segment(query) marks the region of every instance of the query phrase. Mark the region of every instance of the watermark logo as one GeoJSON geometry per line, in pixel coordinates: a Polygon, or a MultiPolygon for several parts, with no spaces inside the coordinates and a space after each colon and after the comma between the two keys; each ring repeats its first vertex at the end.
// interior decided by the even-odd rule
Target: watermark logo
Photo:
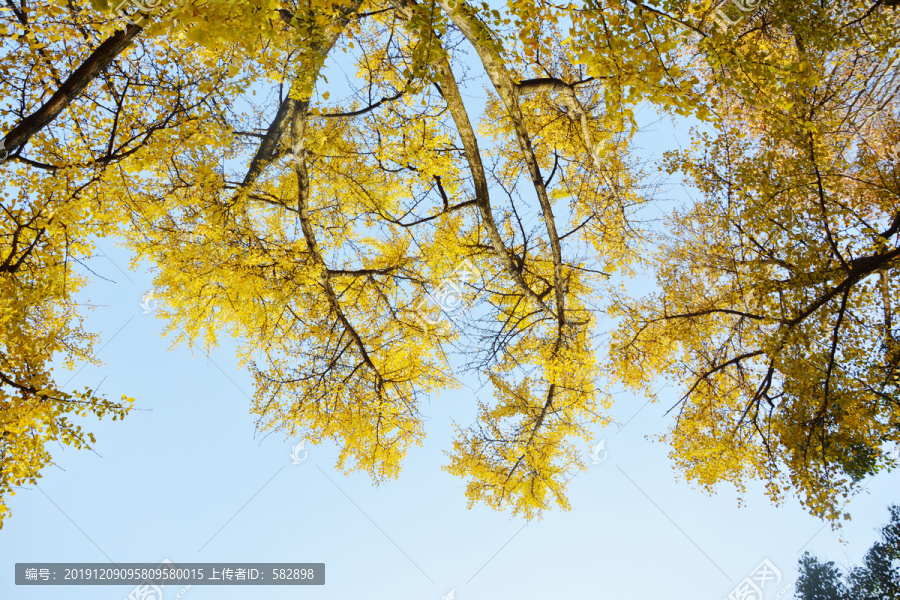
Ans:
{"type": "Polygon", "coordinates": [[[294,145],[288,153],[290,160],[297,165],[301,165],[301,157],[304,151],[303,139],[294,145]]]}
{"type": "MultiPolygon", "coordinates": [[[[124,600],[163,600],[163,589],[166,584],[158,584],[144,583],[136,586],[124,600]]],[[[166,557],[155,569],[160,574],[170,569],[174,569],[176,565],[166,557]]],[[[180,599],[193,585],[189,584],[182,588],[175,596],[176,600],[180,599]]],[[[153,574],[158,577],[158,573],[153,574]]]]}
{"type": "MultiPolygon", "coordinates": [[[[891,459],[895,461],[900,462],[900,444],[898,444],[887,454],[891,459]]],[[[0,443],[0,450],[2,450],[2,443],[0,443]]]]}
{"type": "Polygon", "coordinates": [[[308,455],[308,451],[305,450],[305,441],[301,440],[298,444],[292,446],[292,451],[290,455],[292,460],[292,464],[299,464],[303,462],[307,459],[308,455]]]}
{"type": "Polygon", "coordinates": [[[163,585],[147,584],[140,584],[134,588],[128,596],[126,600],[163,600],[163,585]]]}
{"type": "Polygon", "coordinates": [[[776,600],[778,600],[783,597],[786,593],[788,593],[793,586],[794,586],[794,582],[790,582],[784,586],[775,596],[776,600]]]}
{"type": "Polygon", "coordinates": [[[900,162],[900,141],[896,145],[891,148],[888,152],[889,157],[896,162],[900,162]]]}
{"type": "Polygon", "coordinates": [[[594,446],[590,455],[594,464],[601,464],[607,459],[608,455],[608,451],[605,450],[605,439],[604,439],[594,446]]]}
{"type": "Polygon", "coordinates": [[[446,314],[449,319],[455,321],[465,318],[465,306],[463,301],[465,297],[463,286],[469,282],[481,278],[481,272],[470,260],[466,259],[446,278],[442,282],[438,289],[433,293],[428,293],[427,296],[439,309],[438,319],[431,319],[424,306],[424,299],[415,309],[415,317],[427,327],[441,325],[441,315],[446,314]]]}
{"type": "Polygon", "coordinates": [[[137,25],[143,22],[144,18],[144,14],[150,14],[154,13],[161,0],[151,1],[153,0],[123,0],[114,10],[116,17],[115,22],[117,26],[124,29],[129,25],[137,25]],[[125,6],[131,3],[135,8],[133,16],[128,16],[125,11],[125,6]]]}
{"type": "MultiPolygon", "coordinates": [[[[143,23],[145,16],[155,16],[161,9],[160,5],[163,0],[123,0],[114,10],[115,17],[113,22],[117,28],[124,30],[130,25],[140,25],[143,23]],[[128,4],[133,4],[133,11],[130,17],[126,12],[125,8],[128,4]]],[[[174,3],[173,9],[185,3],[183,0],[174,3]]]]}
{"type": "Polygon", "coordinates": [[[151,290],[142,295],[141,300],[140,306],[143,310],[143,314],[148,314],[156,310],[157,306],[155,295],[155,290],[151,289],[151,290]]]}
{"type": "Polygon", "coordinates": [[[447,594],[442,596],[442,600],[454,600],[455,598],[455,588],[450,590],[447,594]]]}
{"type": "Polygon", "coordinates": [[[732,0],[733,4],[739,8],[743,12],[748,12],[757,10],[761,4],[761,0],[732,0]]]}
{"type": "Polygon", "coordinates": [[[732,591],[729,595],[727,600],[762,600],[762,596],[763,590],[767,582],[772,581],[776,584],[780,582],[782,577],[781,573],[768,559],[764,559],[754,570],[750,575],[742,580],[732,591]]]}
{"type": "MultiPolygon", "coordinates": [[[[164,584],[155,585],[157,584],[144,583],[136,586],[129,594],[125,600],[163,600],[163,592],[164,584]]],[[[166,568],[176,566],[166,557],[159,565],[156,570],[165,570],[166,568]]]]}
{"type": "MultiPolygon", "coordinates": [[[[725,11],[726,6],[721,6],[714,11],[712,18],[718,26],[721,32],[725,33],[730,25],[736,24],[742,20],[743,15],[739,15],[734,21],[728,17],[725,11]]],[[[756,11],[761,5],[761,0],[730,0],[743,13],[748,13],[756,11]]]]}

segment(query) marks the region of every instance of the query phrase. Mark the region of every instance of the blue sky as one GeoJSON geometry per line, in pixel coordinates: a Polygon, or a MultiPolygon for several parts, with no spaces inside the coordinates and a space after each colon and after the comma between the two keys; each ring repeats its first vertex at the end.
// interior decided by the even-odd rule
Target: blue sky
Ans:
{"type": "MultiPolygon", "coordinates": [[[[888,518],[886,507],[900,496],[900,474],[880,473],[848,506],[854,518],[837,534],[806,513],[795,499],[775,508],[758,485],[751,486],[740,508],[734,488],[724,486],[712,497],[677,479],[665,447],[646,438],[666,430],[670,420],[662,414],[678,399],[678,390],[666,390],[660,403],[647,405],[643,397],[620,393],[612,412],[616,424],[595,432],[595,443],[604,440],[608,458],[570,481],[571,512],[552,511],[532,523],[479,506],[467,510],[463,481],[440,470],[452,443],[451,422],[472,423],[480,384],[472,377],[464,388],[433,397],[423,406],[428,436],[424,446],[411,449],[399,479],[374,487],[365,475],[335,472],[336,447],[307,445],[308,459],[292,465],[290,450],[301,439],[256,435],[249,410],[250,374],[236,369],[233,344],[226,340],[210,354],[184,347],[171,348],[160,335],[163,323],[140,308],[141,296],[153,287],[149,273],[125,271],[130,256],[103,239],[89,267],[98,274],[82,295],[98,307],[88,314],[86,329],[100,333],[99,367],[88,366],[60,378],[68,389],[98,386],[108,397],[135,396],[138,409],[122,422],[87,422],[97,438],[95,453],[53,448],[58,467],[47,468],[38,486],[20,490],[10,503],[13,513],[0,533],[0,600],[72,599],[115,600],[126,598],[132,586],[15,587],[12,567],[15,562],[242,562],[325,562],[327,583],[320,587],[191,587],[182,599],[396,599],[439,600],[453,589],[457,600],[538,599],[595,600],[722,599],[765,558],[782,572],[782,581],[766,586],[764,600],[792,596],[796,561],[804,548],[847,567],[858,562],[888,518]]],[[[687,138],[662,121],[641,137],[647,158],[681,145],[687,138]]],[[[164,600],[173,600],[181,588],[169,586],[164,600]]]]}
{"type": "MultiPolygon", "coordinates": [[[[751,488],[744,508],[738,508],[734,491],[724,486],[713,498],[676,479],[664,447],[644,438],[665,428],[663,413],[677,395],[671,390],[665,403],[645,405],[644,398],[621,394],[612,412],[618,424],[596,432],[596,440],[606,439],[607,460],[575,478],[570,485],[571,512],[554,511],[531,523],[478,506],[467,510],[463,482],[439,470],[451,445],[451,419],[466,424],[474,419],[474,391],[466,388],[445,393],[426,404],[428,438],[423,447],[411,450],[400,478],[375,488],[364,475],[345,476],[333,469],[337,453],[333,446],[308,446],[308,460],[292,465],[290,447],[300,440],[256,436],[249,409],[250,377],[236,368],[231,345],[225,344],[209,356],[181,347],[171,350],[160,336],[162,322],[141,311],[141,295],[152,286],[146,273],[122,273],[128,257],[104,240],[90,266],[109,281],[96,279],[84,294],[99,306],[89,316],[87,327],[102,334],[101,367],[86,366],[75,374],[68,387],[97,386],[110,397],[133,394],[139,407],[124,422],[90,422],[98,440],[95,453],[58,449],[54,453],[60,468],[48,468],[37,487],[22,490],[11,500],[13,514],[0,534],[0,598],[18,600],[57,598],[112,600],[126,597],[131,587],[15,587],[13,577],[14,562],[155,562],[167,558],[176,562],[325,562],[328,583],[321,587],[193,587],[181,597],[197,600],[205,598],[439,599],[453,589],[458,600],[507,598],[628,599],[675,598],[723,598],[765,558],[784,574],[780,585],[768,585],[766,599],[794,580],[796,560],[802,547],[843,564],[857,563],[887,518],[886,506],[899,495],[897,472],[880,474],[849,505],[854,519],[838,534],[805,513],[795,500],[774,508],[758,486],[751,488]]],[[[174,598],[179,589],[170,588],[165,599],[174,598]]]]}

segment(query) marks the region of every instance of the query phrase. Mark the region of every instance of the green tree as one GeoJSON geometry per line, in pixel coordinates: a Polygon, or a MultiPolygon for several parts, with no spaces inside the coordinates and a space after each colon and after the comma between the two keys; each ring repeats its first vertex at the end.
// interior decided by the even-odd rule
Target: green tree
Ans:
{"type": "Polygon", "coordinates": [[[822,562],[806,551],[798,563],[800,571],[796,585],[795,597],[801,600],[850,600],[849,592],[842,579],[842,574],[833,562],[822,562]]]}
{"type": "Polygon", "coordinates": [[[900,506],[890,506],[891,521],[881,529],[881,539],[873,544],[864,557],[862,566],[853,569],[848,577],[848,586],[851,590],[853,600],[900,600],[900,506]]]}
{"type": "Polygon", "coordinates": [[[865,555],[861,566],[853,568],[845,577],[832,562],[823,563],[807,551],[799,560],[799,575],[795,597],[801,600],[897,600],[900,596],[900,506],[889,507],[891,521],[881,529],[881,539],[875,542],[865,555]]]}

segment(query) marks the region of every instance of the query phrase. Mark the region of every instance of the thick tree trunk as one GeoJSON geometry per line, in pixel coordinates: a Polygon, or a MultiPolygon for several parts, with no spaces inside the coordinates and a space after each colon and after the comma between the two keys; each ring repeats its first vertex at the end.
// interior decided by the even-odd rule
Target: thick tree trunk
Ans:
{"type": "Polygon", "coordinates": [[[104,71],[113,60],[129,47],[134,39],[144,28],[133,23],[124,30],[120,30],[100,44],[90,55],[66,80],[57,90],[39,109],[22,120],[2,139],[6,150],[10,155],[25,145],[32,135],[37,133],[49,124],[84,91],[91,81],[104,71]]]}

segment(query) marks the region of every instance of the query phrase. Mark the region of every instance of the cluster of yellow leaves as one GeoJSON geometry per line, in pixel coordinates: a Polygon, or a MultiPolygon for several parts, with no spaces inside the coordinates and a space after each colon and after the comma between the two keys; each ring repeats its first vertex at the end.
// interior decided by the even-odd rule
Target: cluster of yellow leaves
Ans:
{"type": "Polygon", "coordinates": [[[0,390],[0,527],[9,512],[6,500],[16,487],[36,483],[42,469],[53,462],[48,448],[52,441],[78,448],[89,448],[95,437],[72,422],[70,418],[92,414],[99,418],[111,413],[114,419],[125,417],[133,400],[124,396],[119,404],[96,395],[92,390],[65,392],[54,377],[50,363],[58,359],[68,369],[92,360],[91,350],[95,337],[83,331],[78,307],[72,298],[82,284],[82,279],[71,274],[72,262],[90,253],[90,246],[83,240],[69,239],[69,229],[96,230],[98,222],[88,206],[75,200],[60,201],[47,180],[31,187],[25,177],[19,177],[19,193],[9,193],[3,200],[3,210],[0,214],[0,390]],[[29,192],[38,195],[43,201],[29,202],[29,192]]]}
{"type": "Polygon", "coordinates": [[[444,469],[450,473],[467,479],[466,493],[470,507],[477,501],[498,509],[511,507],[514,513],[529,519],[539,516],[554,503],[565,510],[571,507],[566,495],[566,484],[576,470],[585,470],[576,441],[590,441],[592,426],[603,426],[609,423],[610,395],[596,388],[598,371],[589,337],[593,325],[590,313],[582,306],[570,305],[569,310],[583,320],[560,335],[553,321],[547,320],[525,327],[517,340],[506,349],[504,357],[491,371],[490,380],[495,389],[496,403],[490,404],[480,400],[477,423],[467,428],[457,426],[458,439],[454,443],[451,461],[444,469]]]}
{"type": "MultiPolygon", "coordinates": [[[[212,347],[224,333],[240,340],[240,361],[255,374],[254,411],[261,427],[340,443],[339,467],[365,470],[377,480],[397,475],[405,453],[424,436],[419,399],[457,384],[448,352],[464,336],[433,324],[441,311],[431,303],[464,262],[481,273],[455,293],[463,303],[484,302],[464,355],[489,376],[497,392],[493,402],[481,402],[477,423],[460,431],[447,470],[467,479],[467,499],[535,516],[554,503],[568,508],[564,483],[581,465],[573,443],[608,421],[609,396],[597,386],[602,374],[645,388],[661,373],[683,383],[688,393],[669,441],[681,470],[704,486],[762,476],[776,497],[789,484],[802,491],[815,514],[837,515],[836,498],[883,464],[876,449],[897,436],[894,311],[898,303],[893,220],[897,208],[896,160],[885,157],[897,140],[896,100],[871,75],[897,45],[896,14],[863,0],[822,4],[803,12],[786,0],[769,3],[726,32],[712,27],[717,2],[602,0],[573,4],[511,0],[505,8],[456,0],[378,1],[195,0],[162,4],[134,41],[2,170],[7,183],[22,193],[3,202],[8,263],[22,266],[3,271],[4,361],[4,429],[12,486],[50,460],[39,448],[54,435],[80,445],[84,437],[65,420],[64,412],[126,410],[91,395],[66,395],[51,384],[47,363],[57,353],[87,361],[91,341],[81,330],[72,297],[79,284],[67,261],[90,254],[89,236],[121,234],[138,259],[154,262],[162,316],[176,340],[212,347]],[[634,220],[646,201],[640,191],[645,175],[628,148],[637,125],[632,108],[646,100],[663,110],[717,121],[722,135],[697,144],[706,155],[672,155],[669,168],[689,174],[706,197],[671,219],[674,242],[661,243],[654,263],[661,293],[639,301],[617,300],[612,314],[622,319],[609,366],[594,358],[598,292],[612,273],[629,273],[640,252],[634,220]],[[473,49],[492,84],[478,133],[493,143],[481,149],[456,78],[461,46],[473,49]],[[338,88],[327,80],[336,48],[353,61],[350,97],[328,101],[338,88]],[[885,101],[863,111],[856,100],[874,94],[885,101]]],[[[0,92],[16,101],[0,115],[14,124],[35,110],[115,31],[110,1],[92,0],[89,7],[63,2],[2,12],[1,27],[11,38],[0,71],[0,92]]]]}
{"type": "Polygon", "coordinates": [[[613,366],[625,383],[648,390],[657,374],[678,382],[685,394],[678,404],[678,418],[666,439],[679,472],[710,490],[720,482],[732,482],[741,490],[748,479],[763,479],[775,501],[793,490],[813,514],[835,521],[841,517],[844,501],[857,491],[863,479],[893,465],[883,448],[900,442],[898,322],[900,250],[900,167],[890,150],[898,141],[896,91],[874,76],[887,61],[885,49],[896,45],[897,33],[882,31],[884,37],[872,36],[873,47],[836,48],[831,40],[805,39],[781,58],[785,72],[816,72],[813,87],[794,77],[767,78],[745,73],[746,90],[734,85],[719,96],[732,115],[722,122],[720,135],[697,134],[693,151],[669,155],[668,169],[686,174],[704,197],[670,218],[670,238],[659,246],[654,264],[659,292],[639,301],[623,301],[613,313],[623,319],[612,344],[613,366]]]}

